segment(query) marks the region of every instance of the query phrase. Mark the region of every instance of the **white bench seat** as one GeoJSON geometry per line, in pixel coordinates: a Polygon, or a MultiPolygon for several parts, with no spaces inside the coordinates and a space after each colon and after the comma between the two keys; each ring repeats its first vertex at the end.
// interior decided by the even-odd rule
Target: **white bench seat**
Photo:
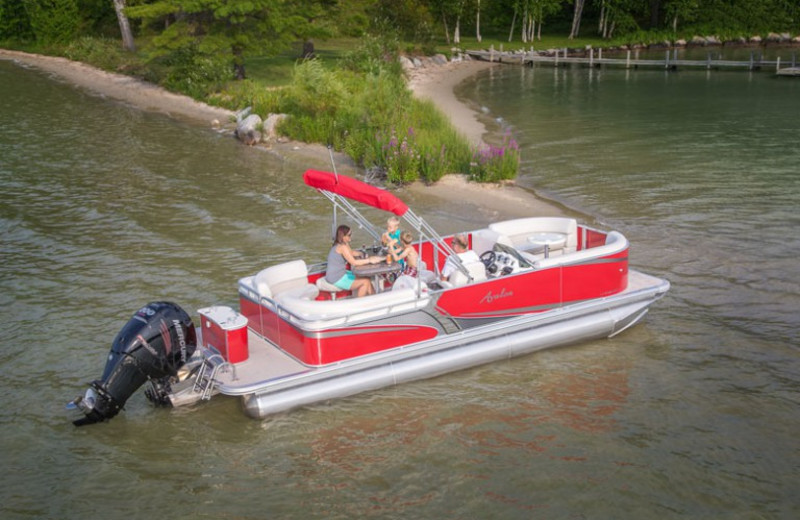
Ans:
{"type": "MultiPolygon", "coordinates": [[[[576,219],[557,217],[533,217],[509,220],[490,224],[487,228],[510,242],[513,247],[523,251],[532,248],[528,240],[533,235],[539,233],[558,233],[566,236],[563,246],[550,248],[549,253],[569,254],[577,250],[577,223],[576,219]]],[[[535,253],[540,251],[530,251],[535,253]]]]}
{"type": "Polygon", "coordinates": [[[408,288],[390,291],[358,298],[352,298],[333,300],[308,300],[287,294],[279,299],[279,312],[283,318],[291,321],[306,329],[318,329],[412,310],[426,306],[429,299],[424,292],[418,299],[415,289],[408,288]]]}

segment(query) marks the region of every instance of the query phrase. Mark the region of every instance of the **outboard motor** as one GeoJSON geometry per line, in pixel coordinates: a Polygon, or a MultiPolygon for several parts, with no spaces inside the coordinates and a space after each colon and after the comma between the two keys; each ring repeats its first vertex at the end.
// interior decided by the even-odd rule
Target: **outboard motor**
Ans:
{"type": "Polygon", "coordinates": [[[96,423],[111,419],[120,411],[129,397],[146,381],[162,381],[177,375],[179,368],[184,365],[194,352],[197,346],[196,330],[189,315],[178,305],[168,302],[153,302],[138,310],[118,334],[114,341],[101,379],[91,383],[84,396],[76,398],[67,407],[80,410],[85,416],[72,422],[77,426],[96,423]]]}

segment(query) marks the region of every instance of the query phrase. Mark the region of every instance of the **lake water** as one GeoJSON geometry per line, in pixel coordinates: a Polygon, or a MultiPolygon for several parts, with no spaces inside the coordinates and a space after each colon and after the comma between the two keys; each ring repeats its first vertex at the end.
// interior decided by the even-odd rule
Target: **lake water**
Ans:
{"type": "MultiPolygon", "coordinates": [[[[299,257],[316,262],[327,251],[329,204],[301,183],[302,166],[238,144],[230,137],[88,95],[41,73],[0,61],[0,162],[2,257],[0,264],[0,407],[2,464],[0,512],[3,518],[455,518],[794,518],[800,514],[800,316],[798,204],[800,200],[800,81],[774,78],[769,72],[679,72],[497,67],[458,88],[519,141],[523,151],[521,184],[568,206],[586,223],[620,230],[632,241],[631,265],[671,280],[672,291],[653,307],[644,323],[613,339],[586,343],[315,406],[261,421],[245,418],[236,400],[219,399],[190,409],[154,409],[139,391],[110,423],[75,429],[62,408],[100,374],[113,336],[143,302],[172,299],[191,312],[210,303],[237,305],[235,281],[267,264],[299,257]]],[[[445,208],[403,192],[412,207],[446,232],[486,224],[456,204],[445,208]]]]}

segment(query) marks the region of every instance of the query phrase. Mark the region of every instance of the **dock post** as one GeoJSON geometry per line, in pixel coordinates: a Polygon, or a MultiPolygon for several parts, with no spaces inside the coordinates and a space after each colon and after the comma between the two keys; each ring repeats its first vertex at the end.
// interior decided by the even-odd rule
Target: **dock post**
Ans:
{"type": "Polygon", "coordinates": [[[589,65],[590,69],[591,68],[593,67],[594,55],[594,49],[592,48],[590,48],[589,65]]]}
{"type": "Polygon", "coordinates": [[[749,70],[752,71],[753,69],[754,57],[754,53],[752,50],[750,53],[749,68],[749,70]]]}
{"type": "Polygon", "coordinates": [[[669,50],[667,50],[665,56],[665,69],[668,69],[669,67],[669,58],[670,58],[669,54],[669,50]]]}
{"type": "Polygon", "coordinates": [[[707,58],[706,63],[707,63],[706,67],[708,71],[711,67],[711,53],[709,52],[707,52],[707,58]]]}
{"type": "Polygon", "coordinates": [[[556,49],[555,52],[554,67],[558,68],[559,54],[559,50],[556,49]]]}
{"type": "Polygon", "coordinates": [[[490,47],[490,62],[494,62],[494,48],[493,43],[490,47]]]}
{"type": "Polygon", "coordinates": [[[780,70],[780,63],[781,59],[780,56],[778,56],[776,62],[776,72],[780,70]]]}
{"type": "Polygon", "coordinates": [[[599,54],[598,59],[601,60],[602,60],[602,53],[603,49],[601,47],[598,51],[599,54]]]}

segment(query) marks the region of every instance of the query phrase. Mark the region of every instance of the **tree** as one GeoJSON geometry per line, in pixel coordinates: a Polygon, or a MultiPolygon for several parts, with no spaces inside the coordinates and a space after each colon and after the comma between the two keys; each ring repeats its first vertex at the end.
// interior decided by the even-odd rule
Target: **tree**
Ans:
{"type": "Polygon", "coordinates": [[[677,32],[677,29],[679,18],[686,22],[691,21],[694,17],[699,8],[699,4],[698,0],[670,0],[666,7],[666,13],[671,19],[671,26],[674,33],[677,32]]]}
{"type": "Polygon", "coordinates": [[[579,36],[579,32],[580,26],[585,0],[574,0],[574,5],[573,16],[570,34],[569,35],[569,39],[573,39],[579,36]]]}
{"type": "Polygon", "coordinates": [[[23,4],[29,20],[30,25],[37,41],[48,43],[61,43],[71,41],[78,32],[81,21],[77,0],[23,0],[23,4]]]}
{"type": "Polygon", "coordinates": [[[256,0],[157,0],[151,3],[127,8],[128,17],[142,19],[146,21],[171,21],[163,32],[153,39],[153,43],[161,55],[174,52],[197,53],[212,59],[227,55],[232,64],[236,79],[244,79],[246,75],[244,61],[246,54],[274,54],[290,45],[292,38],[307,33],[308,20],[302,16],[301,10],[313,3],[308,1],[256,0]]]}
{"type": "Polygon", "coordinates": [[[17,0],[0,0],[0,40],[9,39],[19,41],[25,41],[34,38],[33,30],[30,23],[30,19],[25,9],[25,5],[17,0]]]}
{"type": "Polygon", "coordinates": [[[480,32],[480,21],[481,1],[477,0],[476,17],[476,39],[479,43],[482,40],[480,32]]]}
{"type": "Polygon", "coordinates": [[[119,23],[123,46],[126,51],[134,52],[136,50],[132,33],[129,21],[125,13],[126,4],[126,0],[113,0],[115,10],[119,23]]]}
{"type": "MultiPolygon", "coordinates": [[[[537,40],[541,40],[541,28],[546,17],[558,13],[561,8],[562,0],[532,0],[532,25],[538,20],[538,28],[536,31],[537,40]]],[[[532,26],[530,30],[531,35],[530,41],[533,41],[534,29],[532,26]]]]}

